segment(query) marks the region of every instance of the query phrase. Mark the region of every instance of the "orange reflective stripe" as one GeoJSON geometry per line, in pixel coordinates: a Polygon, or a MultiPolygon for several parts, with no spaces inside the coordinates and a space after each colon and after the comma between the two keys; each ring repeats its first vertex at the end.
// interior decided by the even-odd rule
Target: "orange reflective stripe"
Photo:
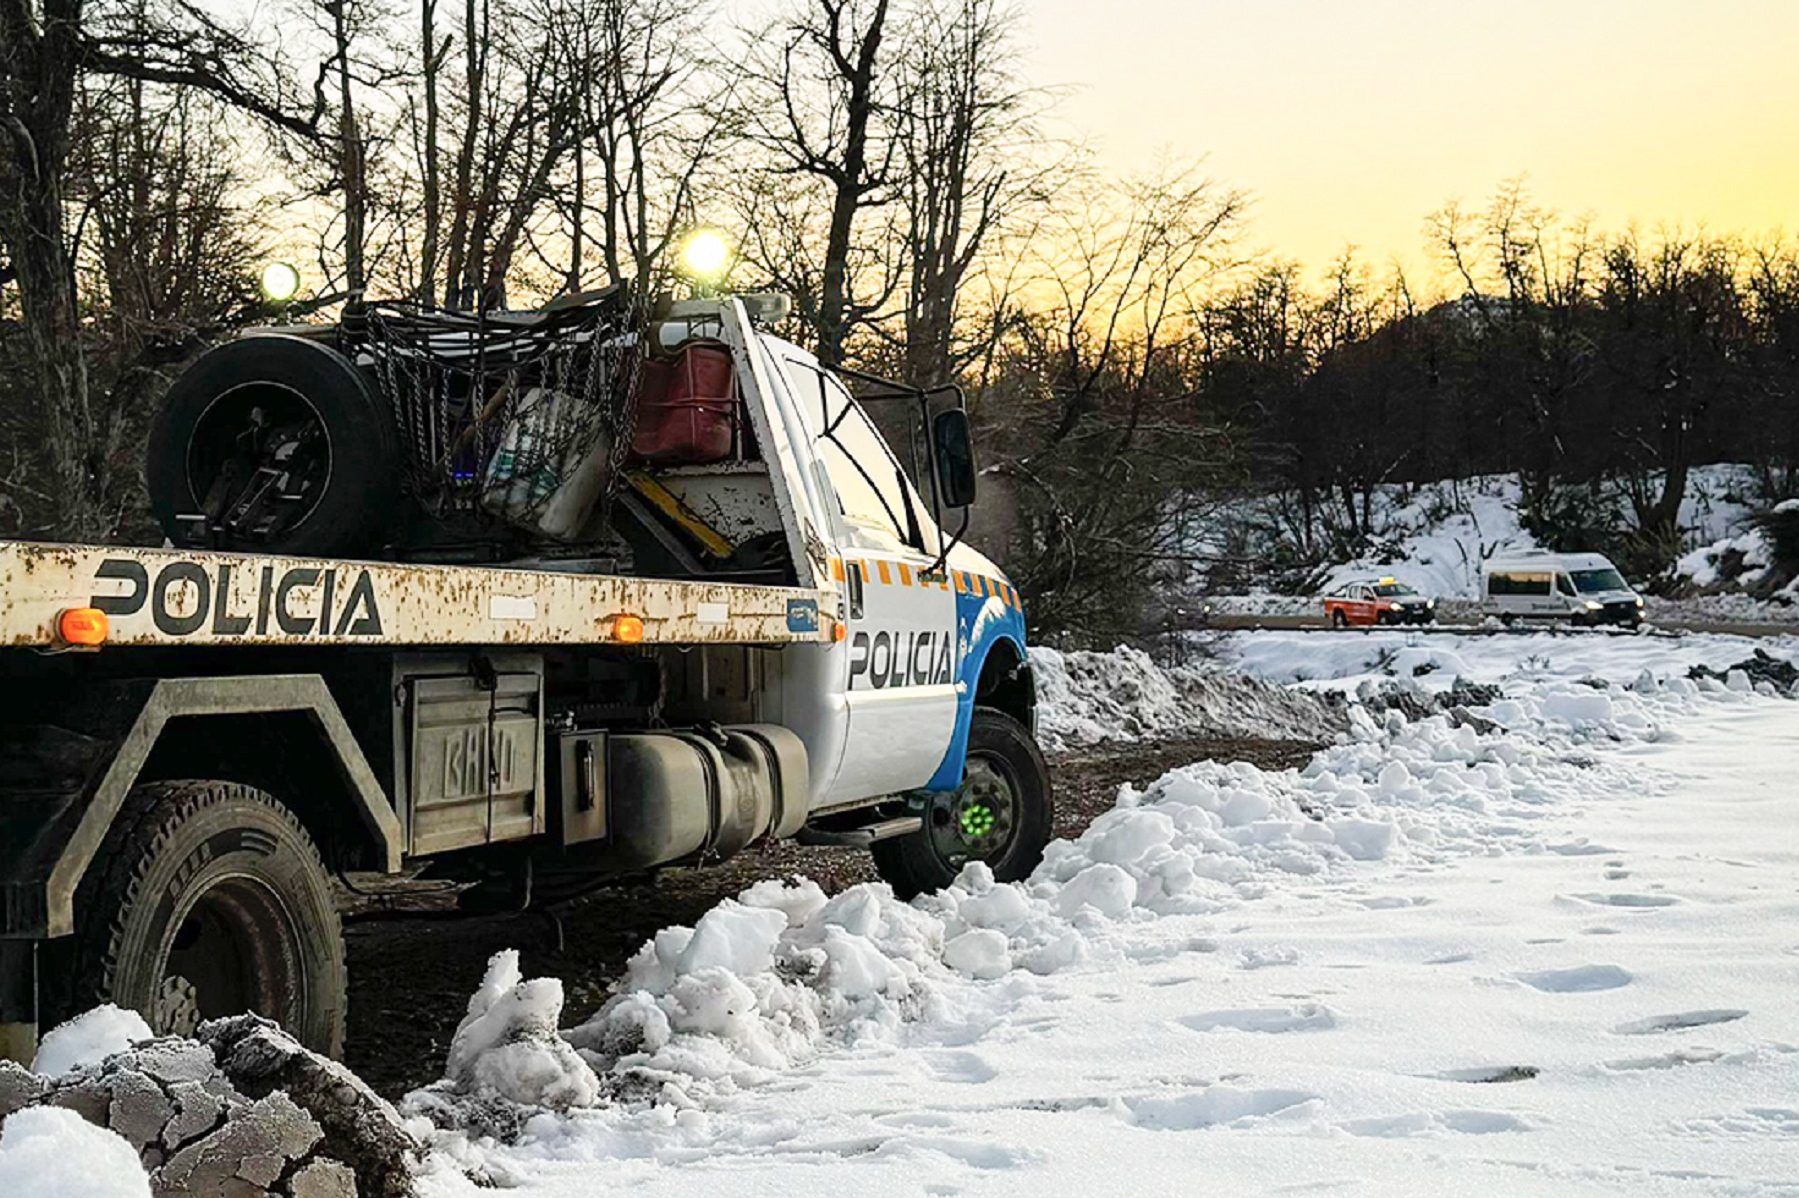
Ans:
{"type": "Polygon", "coordinates": [[[839,558],[831,558],[830,561],[831,570],[833,579],[838,582],[842,582],[846,580],[846,576],[843,561],[839,558]]]}
{"type": "Polygon", "coordinates": [[[897,567],[898,569],[901,585],[909,587],[913,585],[912,573],[909,565],[900,562],[897,567]]]}
{"type": "Polygon", "coordinates": [[[880,580],[883,585],[892,585],[892,579],[890,574],[889,563],[883,559],[878,559],[877,564],[880,580]]]}

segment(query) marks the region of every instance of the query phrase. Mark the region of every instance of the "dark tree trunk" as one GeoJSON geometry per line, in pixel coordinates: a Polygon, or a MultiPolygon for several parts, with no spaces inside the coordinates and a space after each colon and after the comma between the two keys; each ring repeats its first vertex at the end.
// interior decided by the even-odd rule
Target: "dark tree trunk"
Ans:
{"type": "Polygon", "coordinates": [[[81,0],[46,0],[41,27],[34,21],[25,0],[0,0],[0,137],[0,233],[16,276],[22,325],[43,417],[45,454],[58,504],[51,534],[66,539],[94,539],[109,531],[98,455],[105,451],[94,425],[77,295],[64,220],[64,178],[70,143],[70,123],[80,56],[81,0]]]}

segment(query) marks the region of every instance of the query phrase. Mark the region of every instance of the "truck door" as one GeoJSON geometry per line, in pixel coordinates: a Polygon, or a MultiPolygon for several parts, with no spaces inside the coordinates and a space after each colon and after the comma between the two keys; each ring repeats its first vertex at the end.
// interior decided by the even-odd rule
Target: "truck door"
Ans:
{"type": "Polygon", "coordinates": [[[812,442],[810,451],[822,474],[821,485],[834,499],[837,549],[831,572],[843,590],[847,629],[839,666],[850,728],[829,799],[833,803],[921,787],[933,775],[953,736],[957,710],[954,594],[947,576],[925,577],[937,539],[920,499],[871,421],[838,380],[803,357],[789,353],[783,362],[795,403],[812,442]]]}

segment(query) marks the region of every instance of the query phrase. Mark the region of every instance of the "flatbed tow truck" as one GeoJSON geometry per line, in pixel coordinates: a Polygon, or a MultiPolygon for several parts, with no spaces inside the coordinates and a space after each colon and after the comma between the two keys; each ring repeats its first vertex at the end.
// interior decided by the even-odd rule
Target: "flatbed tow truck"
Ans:
{"type": "MultiPolygon", "coordinates": [[[[606,526],[495,563],[264,550],[219,536],[223,511],[248,512],[250,485],[219,502],[202,477],[188,480],[221,548],[140,548],[0,542],[0,1055],[29,1062],[39,1031],[102,1000],[139,1010],[158,1032],[190,1032],[200,1020],[249,1009],[277,1019],[316,1050],[342,1051],[346,974],[337,904],[343,887],[371,874],[443,878],[467,912],[514,911],[669,866],[706,866],[767,837],[867,846],[900,894],[939,888],[972,860],[1014,879],[1033,869],[1050,832],[1050,782],[1033,737],[1034,701],[1020,596],[995,566],[942,526],[974,497],[967,422],[957,394],[881,385],[920,414],[912,477],[838,373],[760,328],[745,300],[729,297],[665,306],[647,335],[678,369],[694,343],[728,359],[729,450],[637,466],[606,526]]],[[[361,446],[344,434],[331,377],[378,392],[379,354],[338,334],[243,338],[203,358],[176,389],[201,390],[185,462],[205,462],[206,421],[248,412],[261,456],[240,479],[267,478],[315,544],[372,507],[308,489],[295,463],[309,444],[317,479],[355,480],[361,446]],[[261,437],[269,410],[297,413],[288,442],[261,437]]]]}

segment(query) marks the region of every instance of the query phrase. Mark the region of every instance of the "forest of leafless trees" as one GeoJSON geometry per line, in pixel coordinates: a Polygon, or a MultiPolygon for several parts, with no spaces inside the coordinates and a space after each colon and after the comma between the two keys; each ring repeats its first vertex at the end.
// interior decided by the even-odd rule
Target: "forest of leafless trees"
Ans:
{"type": "Polygon", "coordinates": [[[1321,556],[1365,533],[1374,487],[1477,472],[1520,471],[1529,517],[1552,541],[1601,536],[1591,496],[1627,495],[1634,551],[1650,562],[1677,542],[1677,502],[1689,467],[1722,458],[1756,464],[1769,502],[1799,490],[1799,248],[1722,236],[1599,230],[1538,210],[1518,184],[1480,205],[1434,213],[1421,235],[1442,275],[1426,289],[1348,256],[1321,269],[1252,250],[1252,212],[1244,194],[1179,163],[1128,179],[1101,174],[1081,147],[1051,135],[1058,95],[1023,69],[1018,15],[1005,0],[773,0],[755,9],[704,0],[280,0],[245,19],[186,0],[0,0],[0,535],[82,539],[144,537],[140,454],[145,423],[172,374],[206,343],[274,315],[255,292],[259,265],[280,258],[301,266],[308,290],[281,319],[321,315],[354,296],[404,296],[455,308],[518,307],[652,273],[686,229],[717,225],[738,248],[733,285],[779,289],[794,298],[789,334],[831,361],[966,388],[981,437],[988,508],[980,532],[1026,594],[1042,631],[1116,633],[1184,551],[1183,531],[1218,495],[1275,489],[1287,497],[1294,557],[1321,556]]]}

